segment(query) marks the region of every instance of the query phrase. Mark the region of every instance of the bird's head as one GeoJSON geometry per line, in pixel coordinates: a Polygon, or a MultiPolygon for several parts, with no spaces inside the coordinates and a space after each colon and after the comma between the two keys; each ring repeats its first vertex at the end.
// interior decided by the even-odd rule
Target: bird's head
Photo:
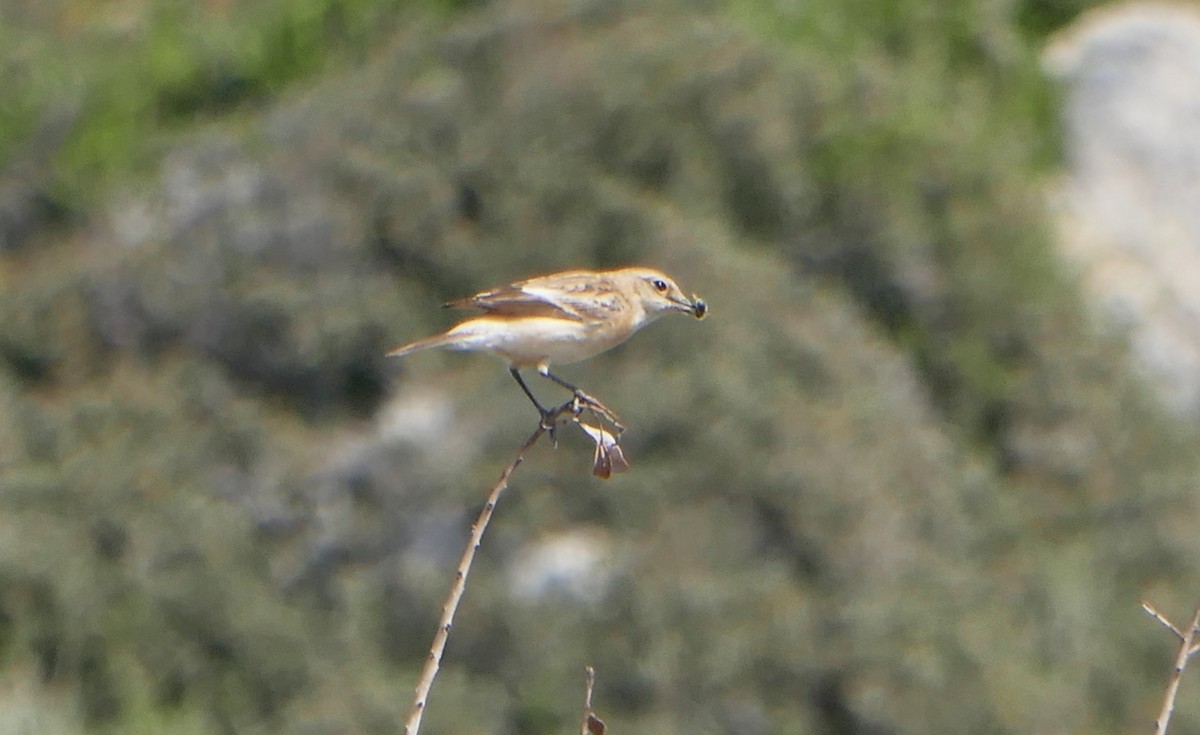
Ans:
{"type": "Polygon", "coordinates": [[[623,271],[640,301],[648,321],[668,312],[675,311],[687,313],[701,319],[707,315],[707,303],[695,296],[687,297],[674,280],[660,271],[647,268],[630,268],[623,271]]]}

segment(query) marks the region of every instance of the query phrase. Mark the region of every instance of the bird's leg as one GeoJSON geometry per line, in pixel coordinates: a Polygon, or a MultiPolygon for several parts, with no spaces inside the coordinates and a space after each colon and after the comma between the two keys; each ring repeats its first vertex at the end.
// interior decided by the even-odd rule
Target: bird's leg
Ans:
{"type": "Polygon", "coordinates": [[[543,376],[551,380],[561,386],[573,392],[577,397],[584,398],[586,394],[577,387],[570,383],[560,378],[549,372],[548,367],[544,369],[539,367],[539,373],[543,376]]]}
{"type": "Polygon", "coordinates": [[[555,430],[555,424],[551,417],[557,412],[545,408],[537,399],[531,390],[524,381],[516,367],[510,367],[509,372],[518,383],[524,392],[534,405],[538,411],[541,417],[541,425],[550,435],[551,440],[556,443],[555,430]]]}
{"type": "MultiPolygon", "coordinates": [[[[574,396],[573,402],[579,408],[586,407],[600,414],[609,420],[615,426],[619,433],[625,429],[614,412],[607,408],[602,402],[586,393],[574,385],[549,372],[548,365],[538,365],[538,373],[572,392],[574,396]]],[[[580,413],[577,407],[575,414],[580,413]]]]}

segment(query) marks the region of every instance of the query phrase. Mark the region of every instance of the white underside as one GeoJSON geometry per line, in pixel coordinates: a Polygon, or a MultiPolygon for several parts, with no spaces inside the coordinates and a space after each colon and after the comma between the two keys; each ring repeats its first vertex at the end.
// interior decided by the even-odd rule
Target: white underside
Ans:
{"type": "Polygon", "coordinates": [[[581,361],[615,346],[633,333],[618,334],[611,329],[578,321],[543,317],[507,318],[481,317],[461,323],[447,332],[446,336],[451,339],[445,343],[444,348],[459,351],[484,351],[498,355],[516,367],[533,367],[542,364],[566,364],[581,361]]]}

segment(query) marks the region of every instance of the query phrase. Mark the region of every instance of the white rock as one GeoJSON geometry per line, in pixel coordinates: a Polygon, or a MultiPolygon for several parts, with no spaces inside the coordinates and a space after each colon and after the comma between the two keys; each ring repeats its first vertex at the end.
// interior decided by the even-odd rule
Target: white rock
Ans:
{"type": "Polygon", "coordinates": [[[1129,329],[1135,354],[1168,406],[1181,414],[1200,418],[1200,11],[1193,6],[1134,3],[1092,11],[1053,41],[1044,55],[1046,67],[1063,82],[1066,94],[1063,115],[1068,169],[1055,194],[1061,245],[1104,315],[1129,329]]]}

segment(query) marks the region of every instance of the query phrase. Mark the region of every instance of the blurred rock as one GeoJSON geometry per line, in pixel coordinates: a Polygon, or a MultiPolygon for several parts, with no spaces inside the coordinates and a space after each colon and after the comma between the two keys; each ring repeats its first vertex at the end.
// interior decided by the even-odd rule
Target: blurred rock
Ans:
{"type": "Polygon", "coordinates": [[[525,601],[535,601],[559,596],[585,603],[595,603],[603,598],[612,579],[611,542],[603,530],[595,528],[578,528],[569,531],[543,536],[531,541],[519,549],[508,570],[509,584],[513,595],[525,601]]]}
{"type": "Polygon", "coordinates": [[[1200,420],[1200,90],[1200,9],[1187,4],[1136,3],[1112,5],[1085,15],[1053,42],[1044,55],[1047,68],[1062,81],[1066,91],[1064,114],[1067,174],[1054,193],[1061,247],[1075,265],[1106,319],[1128,330],[1136,356],[1174,412],[1200,420]]]}

